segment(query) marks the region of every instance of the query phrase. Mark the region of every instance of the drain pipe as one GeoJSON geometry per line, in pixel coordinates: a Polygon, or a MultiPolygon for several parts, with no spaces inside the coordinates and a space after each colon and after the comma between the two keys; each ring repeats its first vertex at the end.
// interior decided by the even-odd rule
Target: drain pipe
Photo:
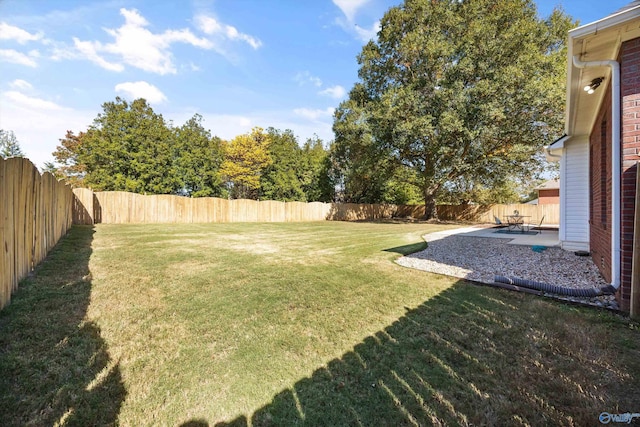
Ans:
{"type": "MultiPolygon", "coordinates": [[[[551,147],[550,145],[544,147],[545,152],[546,156],[550,159],[558,159],[558,160],[562,159],[562,155],[558,155],[554,154],[551,153],[551,147]]],[[[560,141],[564,142],[564,140],[568,139],[568,135],[565,133],[562,137],[558,138],[554,143],[560,141]]]]}
{"type": "MultiPolygon", "coordinates": [[[[566,216],[563,214],[566,213],[566,179],[561,179],[559,183],[560,201],[560,210],[561,214],[559,219],[560,221],[559,237],[562,242],[566,239],[566,216]]],[[[551,162],[560,162],[560,170],[566,169],[566,161],[563,161],[563,155],[557,155],[552,153],[551,145],[550,145],[544,147],[547,160],[551,162]]],[[[555,141],[552,145],[561,142],[562,144],[562,152],[564,155],[564,142],[570,137],[565,133],[564,135],[555,141]]]]}
{"type": "Polygon", "coordinates": [[[547,146],[546,148],[545,146],[546,155],[551,158],[554,158],[559,160],[563,157],[560,155],[556,155],[551,153],[551,150],[549,146],[547,146]]]}
{"type": "Polygon", "coordinates": [[[564,296],[583,297],[595,297],[603,295],[610,295],[614,294],[616,290],[610,285],[599,288],[571,288],[525,279],[514,277],[509,277],[498,275],[494,275],[494,283],[499,283],[519,286],[521,287],[564,296]]]}
{"type": "Polygon", "coordinates": [[[620,100],[620,71],[619,62],[612,60],[593,61],[583,62],[577,55],[573,57],[573,64],[576,68],[599,67],[607,66],[611,67],[612,91],[612,135],[611,139],[612,145],[612,229],[611,249],[612,253],[611,280],[611,286],[617,290],[620,286],[621,246],[621,226],[620,222],[621,210],[621,168],[620,161],[621,157],[620,136],[621,121],[620,116],[621,107],[620,100]]]}

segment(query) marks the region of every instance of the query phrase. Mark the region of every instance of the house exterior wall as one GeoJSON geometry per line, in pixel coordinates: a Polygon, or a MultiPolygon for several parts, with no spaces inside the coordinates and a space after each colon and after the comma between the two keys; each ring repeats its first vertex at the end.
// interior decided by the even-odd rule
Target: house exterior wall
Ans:
{"type": "Polygon", "coordinates": [[[611,88],[608,84],[606,88],[602,88],[606,93],[589,139],[589,180],[591,191],[589,203],[590,249],[593,261],[607,281],[611,282],[611,264],[612,260],[611,247],[611,186],[612,180],[611,163],[611,88]]]}
{"type": "Polygon", "coordinates": [[[559,204],[560,200],[559,189],[542,189],[538,191],[538,204],[559,204]]]}
{"type": "Polygon", "coordinates": [[[563,249],[572,251],[581,250],[590,250],[589,239],[589,196],[590,192],[589,183],[589,140],[585,137],[575,137],[565,143],[560,168],[560,190],[561,194],[560,203],[561,216],[560,221],[560,242],[563,249]]]}
{"type": "Polygon", "coordinates": [[[620,50],[621,74],[621,101],[622,105],[621,122],[622,136],[621,193],[621,285],[620,301],[622,310],[628,310],[630,302],[634,225],[637,164],[640,150],[640,37],[623,43],[620,50]]]}
{"type": "MultiPolygon", "coordinates": [[[[621,267],[620,276],[621,282],[620,291],[617,295],[618,301],[622,310],[628,311],[630,303],[634,224],[637,163],[640,158],[637,153],[640,152],[640,38],[622,43],[619,56],[621,76],[621,194],[621,267]]],[[[611,239],[611,188],[612,182],[611,159],[611,103],[610,86],[606,95],[590,136],[590,172],[589,177],[591,190],[590,207],[590,242],[592,258],[607,281],[611,281],[611,262],[612,258],[611,239]]]]}

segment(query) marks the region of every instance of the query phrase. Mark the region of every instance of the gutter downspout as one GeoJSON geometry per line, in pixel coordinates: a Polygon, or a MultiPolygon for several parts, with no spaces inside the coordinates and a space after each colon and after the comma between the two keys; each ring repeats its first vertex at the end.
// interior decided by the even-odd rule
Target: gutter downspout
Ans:
{"type": "Polygon", "coordinates": [[[551,150],[549,146],[548,146],[544,147],[544,148],[546,152],[546,155],[551,158],[561,159],[562,157],[562,155],[556,155],[551,153],[551,150]]]}
{"type": "Polygon", "coordinates": [[[611,248],[612,254],[611,279],[611,286],[618,290],[620,285],[621,245],[621,206],[621,202],[620,198],[621,194],[621,167],[620,163],[621,155],[620,136],[621,122],[620,113],[621,109],[620,98],[620,67],[618,62],[613,60],[592,61],[582,62],[576,54],[573,58],[573,65],[577,68],[598,67],[607,66],[611,67],[612,89],[612,190],[612,239],[611,248]]]}
{"type": "MultiPolygon", "coordinates": [[[[566,219],[565,215],[566,211],[566,179],[562,176],[566,176],[566,156],[553,154],[552,155],[550,146],[546,146],[544,149],[548,160],[552,161],[556,161],[560,163],[560,175],[559,190],[560,202],[559,233],[560,247],[562,248],[566,239],[566,219]]],[[[562,148],[562,152],[565,152],[564,148],[562,148]]]]}

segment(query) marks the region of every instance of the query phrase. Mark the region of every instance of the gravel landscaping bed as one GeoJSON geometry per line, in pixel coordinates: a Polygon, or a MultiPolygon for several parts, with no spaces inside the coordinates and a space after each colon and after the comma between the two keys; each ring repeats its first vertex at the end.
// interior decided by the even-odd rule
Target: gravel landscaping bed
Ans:
{"type": "MultiPolygon", "coordinates": [[[[532,250],[532,246],[514,245],[507,244],[511,239],[477,237],[450,235],[443,235],[435,233],[423,237],[428,243],[428,249],[400,258],[395,262],[403,266],[431,272],[490,284],[494,282],[495,275],[527,279],[570,288],[598,288],[608,285],[589,257],[577,256],[572,252],[555,247],[548,248],[539,253],[532,250]]],[[[593,298],[558,297],[564,299],[617,309],[618,307],[613,296],[602,296],[593,298]]]]}

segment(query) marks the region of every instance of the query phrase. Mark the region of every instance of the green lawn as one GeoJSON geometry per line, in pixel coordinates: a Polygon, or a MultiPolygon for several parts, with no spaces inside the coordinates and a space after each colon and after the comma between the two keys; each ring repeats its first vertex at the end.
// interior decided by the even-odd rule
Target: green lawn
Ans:
{"type": "Polygon", "coordinates": [[[399,255],[424,248],[420,236],[444,225],[324,222],[320,223],[171,225],[74,227],[32,277],[22,282],[10,305],[0,313],[0,425],[246,426],[260,425],[598,425],[599,413],[640,412],[640,326],[621,316],[526,295],[472,285],[450,278],[403,268],[392,263],[399,255]]]}

